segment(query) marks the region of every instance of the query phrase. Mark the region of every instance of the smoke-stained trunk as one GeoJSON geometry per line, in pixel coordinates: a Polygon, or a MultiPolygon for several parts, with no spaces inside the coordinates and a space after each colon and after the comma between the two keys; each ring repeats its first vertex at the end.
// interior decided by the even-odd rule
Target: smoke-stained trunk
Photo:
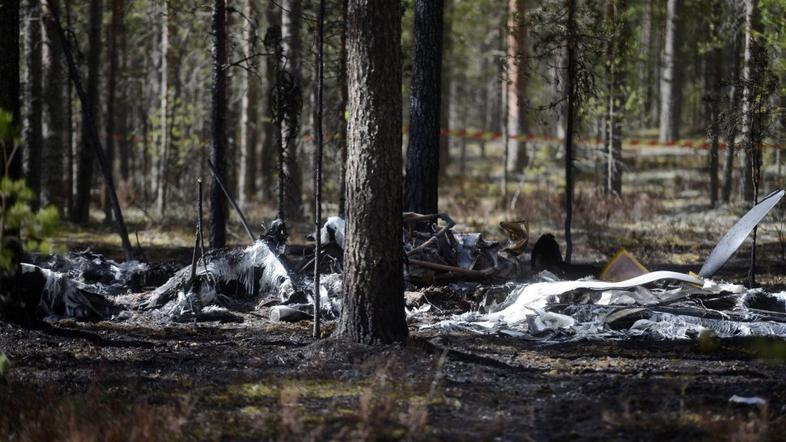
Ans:
{"type": "MultiPolygon", "coordinates": [[[[110,173],[114,174],[115,156],[115,140],[124,138],[126,134],[122,133],[116,138],[115,123],[116,118],[115,111],[115,104],[117,95],[118,57],[118,40],[122,20],[123,22],[124,6],[122,0],[112,0],[112,8],[111,23],[109,33],[109,44],[108,55],[110,64],[109,65],[107,88],[107,109],[105,131],[106,143],[106,154],[109,165],[110,173]]],[[[111,222],[112,218],[112,210],[109,196],[105,191],[103,201],[105,216],[105,222],[111,222]]]]}
{"type": "MultiPolygon", "coordinates": [[[[705,67],[705,82],[707,90],[705,99],[707,106],[707,133],[710,145],[708,170],[710,179],[709,198],[711,207],[717,206],[719,186],[718,179],[719,157],[720,121],[720,111],[722,87],[723,59],[723,51],[721,46],[714,46],[709,55],[709,65],[705,67]]],[[[722,6],[719,0],[712,1],[710,13],[710,34],[718,39],[722,38],[720,31],[722,16],[722,6]]]]}
{"type": "MultiPolygon", "coordinates": [[[[11,123],[14,129],[18,129],[21,123],[20,100],[19,43],[20,26],[19,19],[19,0],[0,0],[0,8],[3,12],[0,16],[0,64],[0,109],[11,114],[11,123]]],[[[4,174],[7,169],[11,179],[21,179],[23,175],[22,164],[22,156],[19,152],[11,158],[15,143],[13,139],[0,139],[0,147],[2,147],[2,155],[0,159],[0,173],[4,174]]]]}
{"type": "MultiPolygon", "coordinates": [[[[280,133],[277,129],[276,118],[271,98],[272,93],[268,97],[265,117],[263,125],[264,134],[260,156],[261,194],[265,201],[269,201],[274,195],[275,182],[274,178],[277,146],[280,133]]],[[[274,2],[267,2],[265,16],[267,28],[265,35],[266,39],[273,34],[280,37],[280,10],[274,2]]],[[[265,83],[268,90],[273,91],[276,85],[277,58],[267,55],[264,59],[265,67],[265,83]]]]}
{"type": "Polygon", "coordinates": [[[733,181],[734,160],[736,153],[736,141],[738,126],[738,117],[740,93],[740,87],[739,82],[741,65],[739,56],[741,39],[739,34],[735,33],[732,42],[730,46],[731,72],[730,84],[728,96],[728,108],[724,136],[726,142],[725,157],[723,173],[723,185],[721,193],[721,198],[725,203],[729,203],[731,195],[733,181]]]}
{"type": "Polygon", "coordinates": [[[258,141],[258,132],[259,126],[257,109],[258,81],[254,76],[257,71],[258,62],[254,55],[257,51],[257,12],[254,0],[246,0],[244,5],[243,32],[242,44],[244,57],[248,58],[247,69],[241,70],[241,87],[245,92],[241,98],[240,133],[240,159],[238,179],[238,203],[242,208],[246,205],[249,197],[256,192],[256,153],[258,141]]]}
{"type": "Polygon", "coordinates": [[[401,186],[402,182],[401,129],[402,98],[401,93],[401,3],[396,1],[350,0],[348,11],[349,134],[347,176],[347,210],[342,311],[336,333],[354,342],[373,343],[403,342],[408,334],[404,311],[401,236],[401,186]]]}
{"type": "MultiPolygon", "coordinates": [[[[508,0],[507,43],[507,50],[506,59],[509,85],[507,89],[507,124],[509,135],[515,137],[527,134],[528,130],[526,97],[527,87],[527,71],[528,58],[526,16],[526,2],[522,0],[508,0]]],[[[525,139],[514,139],[510,151],[509,160],[506,166],[510,171],[521,172],[528,162],[527,148],[525,139]]]]}
{"type": "Polygon", "coordinates": [[[767,99],[761,96],[763,85],[763,70],[766,63],[764,49],[760,40],[762,29],[758,0],[745,0],[745,32],[744,55],[742,74],[741,131],[741,145],[743,152],[742,180],[743,200],[749,203],[754,203],[756,197],[760,164],[760,144],[763,138],[761,123],[762,101],[767,99]]]}
{"type": "Polygon", "coordinates": [[[630,29],[626,15],[627,7],[627,0],[608,0],[606,18],[609,23],[612,37],[607,44],[606,55],[607,91],[606,98],[607,102],[606,109],[604,135],[604,142],[606,149],[605,192],[619,196],[622,192],[622,175],[623,165],[622,161],[623,119],[623,107],[626,97],[628,42],[630,35],[630,29]]]}
{"type": "Polygon", "coordinates": [[[290,221],[303,219],[302,200],[302,172],[298,161],[299,135],[302,104],[301,71],[302,45],[300,34],[301,21],[303,12],[301,0],[282,0],[282,19],[281,23],[283,54],[285,62],[284,68],[290,81],[287,85],[287,90],[279,97],[288,102],[284,108],[284,116],[281,122],[281,137],[284,144],[283,155],[283,170],[279,172],[281,176],[280,183],[283,193],[283,219],[290,221]]]}
{"type": "Polygon", "coordinates": [[[663,143],[679,139],[680,116],[682,97],[682,65],[679,56],[679,47],[681,39],[682,20],[680,16],[682,12],[682,0],[668,0],[667,11],[665,43],[663,55],[663,66],[660,84],[660,106],[659,141],[663,143]]]}
{"type": "Polygon", "coordinates": [[[164,217],[166,209],[168,162],[170,146],[170,99],[169,86],[170,42],[171,22],[169,0],[164,0],[162,4],[162,17],[160,34],[161,40],[161,72],[160,91],[160,130],[156,173],[157,177],[156,202],[156,210],[159,217],[164,217]]]}
{"type": "MultiPolygon", "coordinates": [[[[44,20],[44,43],[42,47],[42,52],[44,67],[44,82],[43,123],[44,153],[42,161],[44,169],[43,178],[43,189],[42,204],[47,205],[55,205],[63,214],[65,209],[65,194],[70,190],[64,184],[64,180],[68,173],[65,164],[65,151],[68,145],[65,116],[66,112],[64,89],[66,85],[63,73],[65,68],[56,30],[50,20],[44,20]]],[[[59,5],[56,0],[50,0],[42,3],[42,13],[44,17],[51,13],[48,9],[48,5],[52,3],[56,9],[59,5]]]]}
{"type": "Polygon", "coordinates": [[[440,91],[442,51],[443,0],[416,0],[415,5],[414,30],[414,58],[412,70],[410,109],[410,131],[407,151],[406,176],[404,195],[404,210],[422,213],[436,213],[438,208],[438,190],[440,131],[440,91]]]}
{"type": "Polygon", "coordinates": [[[442,45],[442,57],[440,87],[440,126],[441,134],[439,143],[439,157],[438,164],[440,176],[445,176],[447,168],[450,162],[450,155],[451,137],[449,136],[451,108],[451,70],[452,30],[452,20],[449,19],[452,8],[452,0],[444,0],[443,8],[444,12],[443,15],[448,18],[443,20],[442,45]]]}
{"type": "Polygon", "coordinates": [[[82,104],[88,107],[88,111],[83,113],[83,117],[89,114],[95,121],[88,123],[83,120],[82,127],[82,144],[79,148],[76,183],[75,205],[72,215],[72,221],[78,224],[86,224],[89,220],[89,214],[93,176],[94,160],[95,153],[90,148],[91,144],[89,131],[85,129],[90,123],[100,128],[98,113],[98,104],[99,68],[101,45],[101,27],[102,15],[101,0],[91,0],[89,7],[89,46],[87,59],[88,71],[86,90],[86,103],[82,104]]]}
{"type": "Polygon", "coordinates": [[[27,23],[25,30],[27,71],[26,72],[26,113],[25,136],[27,159],[26,181],[33,194],[31,202],[31,208],[36,209],[40,206],[42,175],[41,165],[42,161],[42,64],[41,12],[39,0],[26,0],[26,13],[27,23]]]}
{"type": "MultiPolygon", "coordinates": [[[[213,36],[212,51],[212,88],[211,111],[211,159],[222,182],[226,183],[226,89],[226,72],[223,67],[227,64],[226,41],[226,17],[225,0],[213,0],[212,15],[212,32],[213,36]]],[[[217,177],[213,176],[211,184],[210,206],[210,247],[215,248],[225,247],[226,243],[227,202],[218,183],[217,177]]]]}

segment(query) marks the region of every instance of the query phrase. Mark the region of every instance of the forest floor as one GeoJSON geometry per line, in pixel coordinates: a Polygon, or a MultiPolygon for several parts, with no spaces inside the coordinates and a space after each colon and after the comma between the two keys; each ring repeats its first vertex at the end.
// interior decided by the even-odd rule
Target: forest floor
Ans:
{"type": "MultiPolygon", "coordinates": [[[[411,329],[406,346],[371,347],[344,343],[327,337],[335,324],[325,323],[325,340],[310,337],[310,323],[286,324],[271,322],[250,306],[238,313],[243,323],[198,323],[180,324],[60,321],[31,328],[0,323],[0,348],[12,362],[4,378],[0,378],[0,440],[300,440],[305,439],[534,440],[786,440],[782,430],[786,417],[786,341],[765,339],[705,339],[669,342],[640,339],[549,344],[517,337],[411,329]],[[729,402],[732,395],[764,398],[765,405],[746,405],[729,402]]],[[[651,269],[696,270],[718,240],[745,210],[738,204],[707,207],[700,160],[640,156],[625,181],[630,197],[606,198],[594,191],[592,180],[580,172],[575,227],[576,260],[601,264],[623,245],[651,269]]],[[[499,209],[497,174],[480,165],[461,179],[445,179],[444,187],[456,190],[444,195],[440,205],[458,222],[457,231],[480,231],[494,240],[503,238],[495,225],[502,219],[529,219],[532,242],[547,231],[556,233],[562,244],[560,178],[551,167],[512,181],[506,210],[499,209]]],[[[165,226],[129,209],[129,229],[136,244],[136,232],[149,260],[190,263],[193,226],[188,210],[165,226]]],[[[784,212],[781,208],[764,222],[759,232],[760,284],[774,291],[786,287],[784,212]]],[[[86,231],[66,227],[55,241],[65,249],[89,249],[115,259],[124,258],[111,227],[97,222],[86,231]]],[[[718,277],[735,282],[745,282],[748,242],[718,277]]],[[[250,209],[248,219],[269,220],[270,210],[250,209]]],[[[292,241],[301,242],[309,224],[295,225],[292,241]]],[[[234,223],[230,237],[239,245],[245,240],[234,223]]],[[[477,152],[470,151],[469,160],[478,160],[477,152]]]]}

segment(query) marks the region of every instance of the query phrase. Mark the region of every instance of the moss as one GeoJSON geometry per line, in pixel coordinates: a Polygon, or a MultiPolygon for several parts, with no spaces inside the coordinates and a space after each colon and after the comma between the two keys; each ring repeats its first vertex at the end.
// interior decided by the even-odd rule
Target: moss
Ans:
{"type": "Polygon", "coordinates": [[[283,390],[289,390],[296,393],[299,397],[327,399],[328,398],[346,396],[360,396],[365,390],[367,385],[361,382],[351,382],[326,379],[315,379],[305,380],[291,379],[278,383],[250,383],[230,385],[227,390],[228,396],[238,396],[250,398],[278,398],[283,390]]]}

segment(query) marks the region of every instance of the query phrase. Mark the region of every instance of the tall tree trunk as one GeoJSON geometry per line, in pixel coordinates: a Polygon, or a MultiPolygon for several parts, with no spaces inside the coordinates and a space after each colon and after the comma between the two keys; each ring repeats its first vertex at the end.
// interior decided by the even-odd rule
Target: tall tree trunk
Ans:
{"type": "Polygon", "coordinates": [[[576,8],[576,0],[567,0],[567,13],[566,70],[565,92],[566,100],[566,124],[564,145],[565,149],[565,217],[564,230],[566,245],[565,261],[570,264],[572,255],[572,244],[571,229],[573,210],[574,184],[573,157],[573,149],[574,123],[576,112],[576,93],[575,89],[576,61],[576,49],[577,41],[575,32],[576,22],[575,18],[576,8]]]}
{"type": "Polygon", "coordinates": [[[158,152],[156,201],[156,210],[159,217],[164,217],[166,210],[167,182],[170,143],[170,106],[169,79],[170,45],[171,17],[169,16],[171,12],[168,0],[163,0],[162,5],[161,40],[161,61],[160,104],[160,132],[158,152]]]}
{"type": "Polygon", "coordinates": [[[739,55],[740,51],[740,36],[738,32],[734,34],[730,48],[731,71],[730,86],[728,96],[728,116],[725,122],[725,130],[724,137],[726,141],[725,157],[723,173],[723,185],[721,193],[721,199],[726,203],[730,202],[733,180],[734,160],[736,153],[736,141],[738,125],[738,117],[740,93],[741,88],[739,84],[741,64],[739,55]]]}
{"type": "Polygon", "coordinates": [[[338,213],[340,217],[345,218],[346,214],[346,178],[347,156],[347,118],[348,92],[347,69],[347,18],[348,0],[341,0],[341,7],[342,25],[340,42],[339,65],[337,83],[340,104],[339,105],[340,119],[338,140],[340,153],[339,180],[338,213]]]}
{"type": "MultiPolygon", "coordinates": [[[[76,161],[77,155],[78,143],[76,139],[74,112],[73,87],[72,82],[66,79],[66,143],[65,148],[66,152],[65,199],[65,205],[69,219],[73,219],[75,215],[75,205],[77,166],[76,161]]],[[[66,27],[72,30],[71,9],[71,0],[63,0],[66,27]]],[[[58,6],[53,2],[46,2],[51,5],[49,9],[54,10],[58,6]]],[[[53,22],[49,19],[48,24],[53,22]]],[[[63,45],[58,45],[58,49],[63,45]]],[[[59,42],[59,34],[57,38],[59,42]]]]}
{"type": "MultiPolygon", "coordinates": [[[[119,138],[119,169],[122,182],[128,185],[131,181],[131,169],[133,165],[133,153],[131,146],[129,135],[129,122],[133,112],[127,111],[121,113],[118,130],[119,138]]],[[[127,35],[125,23],[125,10],[123,0],[114,0],[119,6],[122,19],[118,23],[117,33],[119,41],[119,59],[121,77],[127,70],[128,66],[127,39],[127,35]]],[[[119,90],[118,103],[125,109],[131,109],[131,104],[128,99],[128,86],[127,84],[119,90]]]]}
{"type": "Polygon", "coordinates": [[[607,18],[612,26],[613,38],[607,43],[607,53],[606,68],[608,80],[607,102],[605,130],[605,145],[607,150],[605,190],[609,194],[622,195],[622,144],[623,136],[622,132],[623,108],[626,97],[628,42],[631,34],[626,16],[627,6],[627,0],[610,0],[607,4],[607,18]]]}
{"type": "Polygon", "coordinates": [[[742,75],[741,140],[743,152],[742,187],[744,201],[753,204],[756,198],[756,188],[758,184],[758,174],[760,151],[760,144],[762,137],[760,111],[761,101],[767,99],[759,95],[762,90],[763,75],[763,49],[760,39],[760,34],[762,30],[760,15],[758,8],[758,0],[745,0],[745,34],[744,57],[742,75]]]}
{"type": "Polygon", "coordinates": [[[72,215],[72,221],[78,224],[86,224],[89,220],[89,214],[93,176],[94,159],[95,153],[90,149],[91,143],[89,131],[85,129],[90,123],[99,128],[98,115],[98,104],[99,68],[101,45],[101,23],[102,15],[101,0],[90,0],[89,11],[89,46],[87,59],[88,69],[88,74],[86,94],[86,103],[82,103],[89,109],[83,115],[88,114],[95,118],[93,122],[82,122],[82,145],[79,149],[78,156],[77,179],[77,189],[75,197],[75,209],[72,215]]]}
{"type": "MultiPolygon", "coordinates": [[[[709,66],[705,66],[705,82],[707,90],[706,97],[708,122],[707,127],[707,132],[709,139],[709,165],[708,169],[710,181],[709,198],[711,207],[715,207],[718,202],[718,194],[719,186],[718,179],[719,157],[720,121],[720,110],[722,86],[723,59],[721,46],[715,46],[710,53],[710,61],[709,66]]],[[[722,6],[719,0],[714,0],[711,5],[710,31],[710,35],[719,39],[723,37],[720,32],[722,16],[722,6]]]]}
{"type": "Polygon", "coordinates": [[[642,55],[638,62],[638,75],[643,88],[643,101],[641,106],[640,123],[640,127],[647,127],[650,122],[650,111],[653,106],[653,98],[654,92],[653,81],[653,65],[657,66],[653,59],[656,59],[657,55],[654,51],[654,34],[653,30],[654,20],[654,11],[653,0],[644,0],[642,8],[642,19],[639,43],[642,55]]]}
{"type": "MultiPolygon", "coordinates": [[[[507,43],[507,51],[506,58],[509,86],[507,90],[508,111],[506,116],[509,136],[516,136],[525,135],[528,131],[526,103],[528,51],[527,46],[526,5],[525,0],[508,0],[507,43]]],[[[519,139],[512,142],[507,168],[512,171],[521,172],[528,162],[526,140],[519,139]]]]}
{"type": "MultiPolygon", "coordinates": [[[[19,43],[20,26],[19,19],[19,0],[0,0],[0,58],[0,105],[0,109],[11,114],[13,130],[18,130],[21,124],[20,100],[19,43]]],[[[19,152],[12,156],[15,144],[14,139],[0,139],[0,145],[2,152],[0,159],[0,173],[4,174],[8,169],[8,176],[12,179],[21,179],[23,175],[22,156],[19,152]]]]}
{"type": "Polygon", "coordinates": [[[450,126],[451,104],[451,82],[452,78],[451,73],[452,26],[452,22],[449,18],[453,0],[443,0],[443,15],[448,18],[443,20],[442,43],[442,57],[440,85],[440,127],[441,135],[439,141],[439,157],[438,161],[439,175],[445,177],[448,164],[450,163],[450,154],[451,138],[449,134],[450,126]]]}
{"type": "Polygon", "coordinates": [[[302,173],[298,159],[299,135],[302,106],[301,73],[302,44],[300,36],[301,18],[303,11],[301,0],[282,0],[282,34],[283,54],[285,58],[285,69],[290,80],[289,89],[285,94],[284,98],[288,103],[285,107],[285,113],[281,126],[281,135],[284,146],[283,170],[281,184],[284,197],[283,217],[284,221],[294,221],[303,219],[302,200],[302,173]]]}
{"type": "MultiPolygon", "coordinates": [[[[65,79],[63,75],[64,65],[61,51],[58,45],[57,31],[50,20],[44,21],[45,41],[42,47],[44,67],[44,88],[43,117],[44,155],[42,160],[44,169],[43,180],[44,189],[42,203],[48,205],[53,205],[59,209],[61,214],[65,214],[65,194],[71,190],[64,183],[64,179],[69,173],[65,166],[65,151],[68,145],[65,116],[66,112],[64,101],[65,79]]],[[[42,14],[49,15],[48,4],[53,3],[57,9],[58,4],[57,0],[50,0],[42,4],[42,14]]]]}
{"type": "Polygon", "coordinates": [[[440,85],[442,65],[442,48],[443,0],[415,0],[414,32],[414,57],[412,70],[410,110],[410,131],[407,151],[406,176],[404,195],[404,210],[422,213],[436,213],[438,209],[438,188],[440,133],[440,85]]]}
{"type": "Polygon", "coordinates": [[[256,155],[258,140],[258,115],[257,110],[258,82],[254,75],[257,71],[258,61],[254,55],[257,51],[257,12],[254,0],[245,0],[244,8],[243,47],[244,57],[248,58],[248,70],[241,70],[241,87],[245,92],[241,98],[240,133],[240,168],[238,178],[238,202],[241,207],[246,206],[249,197],[256,192],[255,182],[256,178],[256,155]]]}
{"type": "Polygon", "coordinates": [[[39,0],[26,0],[27,25],[25,30],[27,71],[26,72],[26,131],[25,135],[27,159],[27,166],[26,181],[33,194],[30,207],[37,209],[40,205],[41,198],[42,132],[42,63],[41,12],[39,0]]]}
{"type": "MultiPolygon", "coordinates": [[[[112,0],[112,9],[111,22],[109,34],[109,67],[107,89],[107,110],[105,126],[106,148],[107,159],[109,164],[110,173],[114,174],[115,156],[115,142],[116,138],[115,123],[115,103],[117,98],[118,52],[118,41],[121,24],[123,20],[124,9],[123,0],[112,0]]],[[[112,219],[112,209],[109,195],[105,191],[104,200],[105,222],[109,223],[112,219]]],[[[126,134],[121,134],[120,139],[126,134]]]]}
{"type": "MultiPolygon", "coordinates": [[[[270,200],[274,195],[273,191],[275,184],[274,176],[278,138],[281,132],[277,129],[276,118],[271,99],[273,94],[268,94],[268,101],[266,117],[263,124],[264,135],[260,157],[260,169],[262,192],[262,196],[265,201],[270,200]]],[[[274,2],[267,2],[265,14],[266,23],[268,28],[266,32],[266,42],[271,33],[276,35],[275,39],[280,38],[280,10],[274,2]]],[[[265,67],[265,83],[268,90],[272,92],[276,85],[276,74],[278,59],[267,55],[264,59],[265,67]]]]}
{"type": "MultiPolygon", "coordinates": [[[[226,109],[226,74],[224,67],[227,63],[226,40],[226,17],[225,0],[213,0],[212,19],[212,32],[213,36],[212,53],[212,90],[211,113],[211,159],[222,182],[226,183],[226,109]]],[[[218,178],[214,176],[211,184],[210,233],[210,247],[215,248],[225,247],[226,243],[227,203],[218,183],[218,178]]]]}
{"type": "Polygon", "coordinates": [[[679,55],[679,47],[681,39],[682,20],[680,16],[682,12],[682,0],[668,0],[665,43],[663,58],[663,67],[660,85],[660,100],[661,104],[659,138],[661,143],[677,140],[679,138],[680,116],[682,96],[682,65],[679,55]]]}
{"type": "Polygon", "coordinates": [[[401,127],[402,98],[401,93],[401,3],[392,1],[350,0],[348,11],[348,67],[350,108],[347,187],[347,210],[342,311],[337,330],[338,334],[352,341],[366,343],[404,342],[408,334],[404,311],[401,236],[401,186],[402,182],[401,127]]]}

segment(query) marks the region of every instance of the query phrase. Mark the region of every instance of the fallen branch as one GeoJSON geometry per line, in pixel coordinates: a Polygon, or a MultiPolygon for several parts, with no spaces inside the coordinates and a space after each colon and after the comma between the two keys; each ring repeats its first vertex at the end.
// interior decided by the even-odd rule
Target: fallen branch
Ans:
{"type": "Polygon", "coordinates": [[[256,240],[256,239],[243,213],[224,185],[212,162],[208,158],[207,162],[209,167],[221,189],[225,195],[232,206],[238,214],[242,224],[250,238],[252,245],[256,240]]]}

